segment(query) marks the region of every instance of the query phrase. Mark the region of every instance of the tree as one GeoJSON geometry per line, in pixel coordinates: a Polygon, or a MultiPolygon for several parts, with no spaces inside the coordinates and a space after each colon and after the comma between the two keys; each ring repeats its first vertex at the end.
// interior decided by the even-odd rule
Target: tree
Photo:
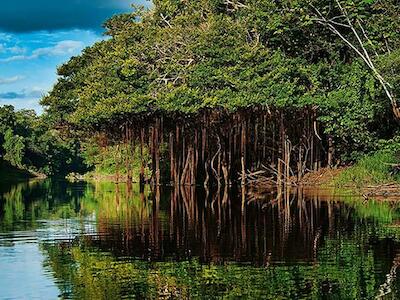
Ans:
{"type": "Polygon", "coordinates": [[[13,106],[4,106],[0,108],[0,158],[8,161],[14,166],[49,175],[65,175],[70,172],[84,172],[86,169],[83,162],[80,151],[80,143],[72,137],[62,139],[59,132],[52,127],[54,123],[46,113],[38,117],[34,111],[28,110],[23,110],[15,111],[13,106]]]}
{"type": "MultiPolygon", "coordinates": [[[[346,7],[341,4],[340,0],[335,0],[340,14],[330,17],[323,15],[319,9],[313,6],[317,14],[316,21],[325,26],[342,40],[363,60],[379,82],[384,90],[386,95],[390,101],[394,115],[398,119],[400,119],[400,108],[397,102],[396,96],[394,95],[392,86],[383,76],[380,70],[378,70],[372,58],[374,54],[378,58],[380,57],[376,51],[370,53],[367,47],[368,43],[374,50],[374,46],[359,18],[357,16],[353,17],[354,21],[351,20],[351,16],[346,7]],[[347,35],[343,32],[343,28],[347,29],[347,31],[351,31],[347,35]]],[[[363,4],[369,4],[374,2],[374,0],[364,1],[363,4]]]]}
{"type": "Polygon", "coordinates": [[[3,147],[5,151],[4,159],[8,161],[14,166],[22,168],[23,164],[23,160],[25,152],[25,149],[24,138],[18,135],[14,135],[14,133],[12,129],[8,129],[5,134],[3,147]]]}
{"type": "Polygon", "coordinates": [[[347,19],[340,7],[331,0],[274,1],[270,0],[231,1],[217,0],[186,1],[160,0],[149,10],[138,10],[133,13],[116,16],[106,22],[106,32],[110,38],[84,50],[81,55],[73,58],[58,69],[60,77],[54,89],[41,101],[50,117],[76,133],[85,140],[96,132],[109,133],[111,145],[122,142],[121,136],[115,133],[124,123],[138,128],[154,115],[181,118],[199,116],[206,110],[234,112],[249,110],[255,107],[286,109],[303,109],[316,107],[324,133],[332,137],[337,149],[336,154],[347,162],[360,154],[375,148],[378,140],[392,138],[396,127],[390,113],[397,104],[395,100],[399,78],[393,73],[400,65],[397,51],[391,51],[400,47],[400,35],[393,27],[400,28],[399,10],[395,0],[370,2],[361,0],[346,2],[347,19]],[[325,26],[314,26],[319,21],[325,26]],[[386,97],[391,98],[391,108],[386,97]],[[389,62],[397,62],[395,67],[389,62]]]}

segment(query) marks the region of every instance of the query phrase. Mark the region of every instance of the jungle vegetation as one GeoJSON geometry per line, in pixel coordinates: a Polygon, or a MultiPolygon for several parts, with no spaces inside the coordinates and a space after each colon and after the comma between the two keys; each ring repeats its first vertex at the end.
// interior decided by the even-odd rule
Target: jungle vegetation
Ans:
{"type": "Polygon", "coordinates": [[[5,106],[0,106],[0,176],[2,180],[14,181],[24,178],[31,177],[39,173],[51,176],[58,175],[65,175],[75,170],[80,171],[85,171],[86,167],[81,156],[79,142],[73,139],[63,139],[48,121],[47,116],[37,116],[35,112],[30,110],[23,110],[17,111],[10,104],[5,106]]]}
{"type": "MultiPolygon", "coordinates": [[[[99,147],[98,153],[120,153],[121,161],[114,164],[114,170],[124,167],[128,177],[132,177],[132,164],[139,161],[143,181],[145,167],[150,166],[154,181],[167,180],[183,184],[236,181],[238,173],[254,172],[265,167],[270,174],[284,180],[293,175],[300,177],[305,173],[326,166],[332,167],[354,162],[363,155],[384,148],[389,143],[398,145],[399,127],[398,100],[400,75],[400,8],[395,0],[318,0],[275,1],[271,0],[154,0],[151,9],[135,7],[133,12],[114,16],[104,24],[107,38],[85,49],[82,53],[58,68],[59,79],[50,93],[41,100],[47,120],[60,134],[78,139],[89,148],[99,147]],[[147,150],[152,163],[144,158],[147,150]]],[[[104,159],[98,155],[91,165],[102,165],[104,159]]],[[[21,164],[18,158],[13,164],[21,164]]],[[[396,158],[394,146],[391,151],[396,158]]]]}

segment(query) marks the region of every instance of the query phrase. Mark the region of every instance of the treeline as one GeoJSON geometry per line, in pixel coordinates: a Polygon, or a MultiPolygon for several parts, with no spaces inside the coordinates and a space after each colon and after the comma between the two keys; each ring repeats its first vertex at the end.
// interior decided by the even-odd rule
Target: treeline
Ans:
{"type": "MultiPolygon", "coordinates": [[[[58,131],[52,128],[45,116],[37,116],[35,112],[31,110],[24,110],[16,111],[13,106],[7,105],[5,106],[0,106],[0,169],[7,168],[7,165],[35,173],[39,173],[51,176],[58,175],[65,175],[73,171],[85,171],[86,167],[81,156],[79,143],[72,139],[62,139],[58,131]]],[[[9,170],[0,170],[1,175],[9,170]]]]}
{"type": "Polygon", "coordinates": [[[46,113],[55,126],[65,131],[75,131],[81,140],[94,140],[103,147],[134,147],[149,148],[154,178],[164,171],[181,183],[183,175],[197,178],[200,171],[203,181],[210,175],[218,180],[226,171],[231,154],[237,167],[226,176],[234,179],[238,170],[252,169],[261,164],[267,164],[275,173],[281,160],[291,174],[304,168],[297,163],[306,161],[306,170],[328,165],[338,165],[354,161],[363,154],[377,149],[399,134],[398,111],[400,52],[400,9],[395,0],[316,1],[312,0],[286,1],[258,0],[203,0],[197,1],[157,0],[149,11],[138,7],[133,13],[118,15],[104,23],[109,38],[88,48],[58,69],[59,79],[50,94],[42,99],[46,113]],[[270,121],[266,127],[262,116],[254,122],[252,112],[257,108],[267,111],[265,117],[270,121]],[[209,140],[204,159],[194,158],[201,149],[201,142],[209,140]],[[297,111],[315,112],[315,119],[307,123],[309,113],[299,116],[297,111]],[[238,130],[245,127],[244,138],[234,140],[238,130]],[[274,127],[264,140],[261,128],[274,127]],[[274,117],[282,115],[299,117],[280,121],[274,117]],[[239,114],[247,116],[235,121],[229,128],[229,121],[239,114]],[[263,148],[273,148],[268,157],[263,156],[263,148]],[[290,136],[296,126],[302,126],[295,136],[290,136]],[[312,138],[315,142],[311,149],[307,142],[312,138]],[[201,137],[201,130],[206,130],[206,138],[201,137]],[[235,147],[240,149],[235,156],[232,152],[235,147]],[[211,122],[201,122],[207,117],[211,122]]]}

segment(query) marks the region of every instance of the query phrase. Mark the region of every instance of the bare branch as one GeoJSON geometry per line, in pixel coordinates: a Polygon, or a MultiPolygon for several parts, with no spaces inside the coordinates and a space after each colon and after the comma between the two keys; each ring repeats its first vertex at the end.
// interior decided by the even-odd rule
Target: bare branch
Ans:
{"type": "MultiPolygon", "coordinates": [[[[315,7],[311,3],[310,5],[314,10],[318,16],[318,17],[313,20],[326,27],[336,35],[343,41],[352,49],[356,52],[356,53],[367,65],[381,85],[385,92],[391,103],[394,114],[397,119],[400,119],[400,109],[398,105],[395,97],[392,93],[391,89],[392,89],[391,85],[387,82],[375,66],[372,60],[368,51],[365,46],[363,41],[350,19],[347,11],[341,4],[339,0],[335,0],[336,3],[340,10],[342,15],[334,17],[335,18],[328,19],[315,7]],[[357,41],[358,45],[353,43],[340,32],[336,27],[337,26],[345,27],[351,29],[354,36],[357,41]],[[340,23],[335,21],[337,19],[341,19],[344,18],[347,24],[340,23]]],[[[372,42],[368,37],[360,21],[358,19],[356,24],[358,24],[363,34],[364,39],[366,39],[371,46],[373,46],[372,42]]],[[[378,55],[375,51],[375,55],[378,56],[378,55]]]]}
{"type": "Polygon", "coordinates": [[[372,42],[369,38],[360,21],[361,20],[357,20],[357,24],[358,24],[364,36],[364,37],[368,42],[372,48],[376,57],[379,57],[378,53],[375,51],[374,46],[372,42]]]}
{"type": "Polygon", "coordinates": [[[328,22],[334,25],[335,25],[347,28],[351,28],[349,25],[341,23],[334,21],[331,20],[333,19],[329,19],[328,22]]]}
{"type": "Polygon", "coordinates": [[[248,8],[248,6],[244,4],[239,1],[230,0],[226,0],[224,1],[225,5],[229,6],[229,5],[233,7],[233,10],[237,10],[241,8],[248,8]]]}
{"type": "Polygon", "coordinates": [[[389,54],[391,54],[391,50],[388,43],[387,39],[385,37],[384,41],[385,40],[386,47],[389,54]]]}
{"type": "Polygon", "coordinates": [[[165,16],[161,13],[160,15],[164,22],[171,28],[172,28],[172,26],[168,20],[166,16],[165,16]]]}

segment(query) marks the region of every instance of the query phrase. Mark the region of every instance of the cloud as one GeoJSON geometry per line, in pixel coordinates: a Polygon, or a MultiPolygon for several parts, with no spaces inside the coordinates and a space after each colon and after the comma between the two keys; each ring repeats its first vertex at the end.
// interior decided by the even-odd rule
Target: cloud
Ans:
{"type": "Polygon", "coordinates": [[[140,0],[70,0],[66,1],[44,0],[15,0],[13,1],[2,1],[0,11],[0,31],[9,32],[27,32],[45,30],[54,30],[78,28],[87,29],[100,29],[101,24],[108,18],[114,14],[129,11],[131,4],[144,4],[150,5],[150,1],[140,0]]]}
{"type": "Polygon", "coordinates": [[[0,44],[0,53],[5,53],[20,54],[25,52],[26,50],[27,49],[18,46],[14,46],[10,47],[6,46],[6,44],[0,44]]]}
{"type": "Polygon", "coordinates": [[[0,78],[0,85],[13,83],[21,80],[25,78],[24,76],[13,76],[15,77],[4,78],[0,78]]]}
{"type": "Polygon", "coordinates": [[[1,59],[0,58],[0,62],[6,63],[9,62],[28,60],[36,59],[43,56],[55,56],[72,55],[75,53],[81,51],[84,46],[83,42],[70,40],[64,40],[66,41],[61,41],[51,47],[38,48],[33,51],[30,55],[17,55],[1,59]]]}
{"type": "Polygon", "coordinates": [[[34,56],[52,55],[57,56],[71,54],[79,50],[81,50],[84,45],[81,41],[67,40],[63,41],[59,41],[54,47],[39,48],[32,52],[34,56]]]}
{"type": "MultiPolygon", "coordinates": [[[[12,38],[13,37],[9,34],[3,33],[5,32],[0,32],[0,41],[10,41],[12,38]]],[[[1,15],[1,10],[0,13],[1,15]]]]}
{"type": "Polygon", "coordinates": [[[25,52],[26,50],[27,49],[17,46],[12,46],[14,47],[9,47],[4,50],[7,52],[9,52],[15,54],[20,54],[25,52]]]}
{"type": "Polygon", "coordinates": [[[24,99],[41,98],[45,93],[43,90],[35,88],[31,89],[33,90],[23,90],[19,92],[10,92],[0,93],[0,99],[7,100],[24,99]]]}
{"type": "Polygon", "coordinates": [[[40,114],[43,112],[43,108],[39,105],[37,99],[23,99],[23,101],[22,101],[19,99],[14,100],[12,99],[0,99],[0,106],[3,105],[13,105],[16,110],[27,109],[32,109],[36,111],[36,113],[40,114]]]}
{"type": "Polygon", "coordinates": [[[0,58],[0,62],[6,63],[7,62],[11,62],[25,60],[29,60],[34,59],[39,57],[37,56],[31,55],[27,56],[23,55],[15,55],[17,56],[12,56],[7,58],[1,59],[0,58]]]}

